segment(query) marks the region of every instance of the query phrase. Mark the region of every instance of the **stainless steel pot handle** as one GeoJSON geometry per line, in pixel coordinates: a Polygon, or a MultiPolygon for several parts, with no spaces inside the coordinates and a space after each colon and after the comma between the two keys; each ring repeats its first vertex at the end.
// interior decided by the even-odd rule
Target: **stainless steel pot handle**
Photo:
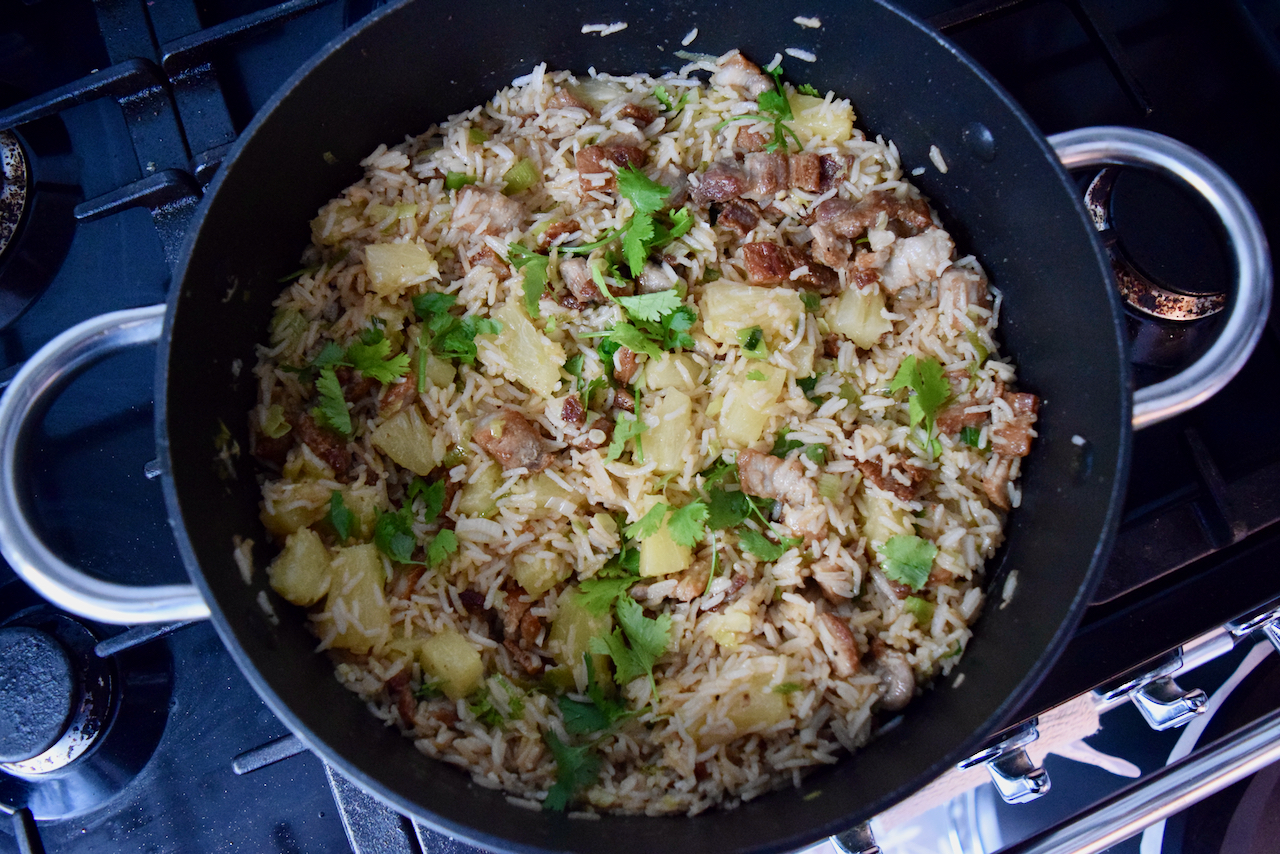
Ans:
{"type": "Polygon", "coordinates": [[[193,585],[128,586],[93,578],[57,557],[37,536],[27,516],[20,486],[18,462],[22,453],[29,423],[43,412],[69,380],[93,364],[122,349],[156,343],[162,334],[165,305],[154,305],[92,317],[56,337],[25,363],[0,399],[0,550],[15,572],[43,597],[68,611],[98,622],[121,624],[152,623],[209,618],[210,610],[193,585]]]}
{"type": "Polygon", "coordinates": [[[1050,136],[1049,141],[1066,169],[1108,164],[1133,165],[1154,169],[1182,180],[1211,204],[1226,232],[1237,271],[1236,289],[1223,328],[1214,343],[1195,363],[1171,378],[1138,390],[1134,395],[1133,426],[1138,430],[1179,414],[1208,399],[1231,380],[1247,360],[1267,323],[1272,295],[1272,267],[1266,238],[1258,217],[1237,185],[1215,164],[1195,150],[1175,140],[1153,132],[1126,127],[1112,126],[1083,128],[1050,136]]]}

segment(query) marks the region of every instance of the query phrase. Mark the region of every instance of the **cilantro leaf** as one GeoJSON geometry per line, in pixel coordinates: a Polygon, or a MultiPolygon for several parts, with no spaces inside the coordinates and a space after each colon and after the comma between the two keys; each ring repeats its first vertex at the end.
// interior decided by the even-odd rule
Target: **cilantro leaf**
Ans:
{"type": "Polygon", "coordinates": [[[654,536],[659,529],[666,514],[671,508],[666,503],[658,503],[636,522],[628,526],[625,530],[626,536],[633,539],[643,539],[654,536]]]}
{"type": "Polygon", "coordinates": [[[676,289],[670,289],[653,293],[624,297],[620,297],[618,301],[633,319],[652,322],[659,322],[663,316],[674,312],[684,305],[676,289]]]}
{"type": "Polygon", "coordinates": [[[672,190],[650,179],[634,166],[629,164],[617,172],[617,187],[619,194],[628,199],[637,212],[651,214],[661,209],[672,190]]]}
{"type": "Polygon", "coordinates": [[[974,426],[963,426],[960,432],[960,439],[964,443],[981,451],[985,447],[981,442],[981,428],[974,426]]]}
{"type": "Polygon", "coordinates": [[[620,414],[616,422],[613,437],[606,455],[606,462],[614,461],[620,457],[628,440],[636,439],[635,455],[638,462],[643,463],[643,451],[640,441],[640,435],[648,429],[647,425],[638,418],[620,414]]]}
{"type": "Polygon", "coordinates": [[[325,367],[316,380],[316,389],[319,395],[319,402],[311,411],[320,423],[349,438],[353,432],[352,424],[342,388],[332,367],[325,367]]]}
{"type": "Polygon", "coordinates": [[[681,546],[691,547],[702,539],[705,534],[709,511],[707,504],[699,500],[695,500],[673,512],[668,522],[668,528],[674,541],[681,546]]]}
{"type": "Polygon", "coordinates": [[[743,549],[760,559],[767,562],[772,562],[778,560],[786,550],[781,544],[776,544],[767,539],[764,535],[750,528],[744,528],[739,531],[739,542],[743,549]]]}
{"type": "Polygon", "coordinates": [[[812,394],[822,374],[815,374],[805,378],[799,378],[795,381],[797,385],[801,390],[807,396],[812,394]]]}
{"type": "Polygon", "coordinates": [[[563,716],[566,730],[570,733],[582,735],[609,729],[620,721],[635,714],[620,703],[607,697],[595,674],[594,664],[591,656],[584,654],[583,658],[586,666],[588,677],[587,695],[590,699],[590,703],[583,703],[564,696],[557,697],[557,703],[563,716]]]}
{"type": "Polygon", "coordinates": [[[765,381],[767,378],[765,374],[758,370],[752,370],[746,374],[746,379],[753,381],[765,381]]]}
{"type": "Polygon", "coordinates": [[[328,341],[317,356],[311,361],[310,366],[314,368],[323,368],[341,364],[345,364],[345,352],[343,348],[334,341],[328,341]]]}
{"type": "Polygon", "coordinates": [[[628,547],[624,542],[619,552],[608,560],[595,577],[599,579],[612,578],[620,578],[630,576],[633,582],[638,575],[639,565],[639,548],[628,547]]]}
{"type": "Polygon", "coordinates": [[[549,257],[537,253],[518,243],[512,243],[508,250],[508,260],[516,270],[524,269],[523,290],[523,302],[529,316],[535,319],[539,317],[539,303],[548,283],[548,273],[549,257]]]}
{"type": "Polygon", "coordinates": [[[627,263],[632,276],[639,276],[648,257],[651,243],[655,235],[654,223],[652,217],[647,213],[638,211],[632,218],[623,240],[623,255],[627,263]]]}
{"type": "Polygon", "coordinates": [[[615,611],[619,625],[609,635],[591,638],[588,649],[595,654],[608,654],[613,660],[618,681],[624,685],[646,674],[652,681],[652,670],[658,658],[665,652],[670,640],[671,616],[664,614],[652,619],[644,616],[643,607],[630,597],[620,597],[615,603],[615,611]]]}
{"type": "Polygon", "coordinates": [[[931,542],[915,535],[898,535],[889,539],[881,551],[881,568],[885,575],[890,579],[909,586],[912,590],[917,591],[926,583],[938,551],[937,547],[931,542]]]}
{"type": "Polygon", "coordinates": [[[614,344],[626,347],[637,353],[643,353],[653,358],[660,358],[663,350],[635,326],[624,321],[615,324],[608,337],[614,344]]]}
{"type": "Polygon", "coordinates": [[[585,358],[584,354],[578,353],[571,357],[565,362],[564,369],[572,376],[581,379],[582,370],[584,366],[585,358]]]}
{"type": "Polygon", "coordinates": [[[927,434],[932,431],[935,415],[950,395],[950,386],[943,373],[942,367],[936,358],[918,359],[913,355],[907,357],[901,364],[890,385],[890,392],[894,393],[908,387],[913,393],[909,402],[910,423],[912,427],[924,421],[927,434]]]}
{"type": "Polygon", "coordinates": [[[420,686],[413,691],[413,696],[419,700],[429,700],[438,697],[443,696],[442,685],[441,681],[424,678],[420,686]]]}
{"type": "Polygon", "coordinates": [[[915,617],[917,624],[925,626],[931,622],[935,611],[935,603],[917,596],[908,596],[903,602],[903,610],[915,617]]]}
{"type": "Polygon", "coordinates": [[[583,735],[608,729],[613,723],[605,712],[593,704],[575,701],[566,696],[562,695],[557,698],[557,703],[564,721],[565,730],[571,734],[583,735]]]}
{"type": "Polygon", "coordinates": [[[810,460],[816,464],[822,464],[826,459],[826,446],[819,444],[813,444],[806,447],[803,453],[810,460]]]}
{"type": "Polygon", "coordinates": [[[721,530],[737,526],[746,520],[751,512],[751,502],[749,496],[740,491],[731,492],[718,488],[709,491],[708,516],[705,523],[713,530],[721,530]]]}
{"type": "Polygon", "coordinates": [[[776,686],[772,689],[773,693],[785,695],[793,693],[802,689],[803,686],[798,683],[792,682],[783,682],[776,686]]]}
{"type": "Polygon", "coordinates": [[[438,356],[456,360],[465,364],[474,364],[478,352],[473,338],[480,334],[496,334],[502,331],[502,323],[491,319],[471,316],[456,317],[448,312],[456,301],[456,296],[451,294],[429,293],[412,297],[415,313],[425,322],[420,346],[429,348],[438,356]]]}
{"type": "Polygon", "coordinates": [[[664,86],[660,85],[654,90],[654,97],[658,100],[665,110],[671,111],[674,105],[664,86]]]}
{"type": "Polygon", "coordinates": [[[410,506],[404,506],[397,511],[380,513],[375,523],[374,543],[381,552],[397,562],[406,564],[415,563],[412,559],[412,554],[417,545],[417,539],[413,532],[414,517],[410,506]]]}
{"type": "Polygon", "coordinates": [[[352,343],[347,349],[346,354],[350,364],[365,376],[387,385],[407,373],[411,357],[405,352],[394,357],[390,357],[391,342],[381,335],[379,330],[379,339],[374,343],[366,343],[362,340],[352,343]]]}
{"type": "Polygon", "coordinates": [[[459,541],[454,531],[450,529],[442,529],[433,540],[427,550],[427,563],[429,567],[434,568],[438,566],[450,556],[458,551],[459,541]]]}
{"type": "Polygon", "coordinates": [[[577,792],[593,784],[598,777],[602,762],[601,758],[591,751],[590,745],[574,746],[565,745],[554,732],[548,730],[543,737],[556,763],[556,782],[549,790],[543,802],[544,810],[563,811],[577,792]]]}
{"type": "Polygon", "coordinates": [[[736,474],[737,469],[736,464],[722,459],[717,459],[714,463],[699,473],[704,478],[703,483],[704,487],[709,488],[732,475],[736,474]]]}
{"type": "Polygon", "coordinates": [[[415,312],[421,319],[426,320],[446,312],[456,303],[457,295],[434,292],[413,296],[412,301],[415,312]]]}
{"type": "Polygon", "coordinates": [[[407,493],[411,501],[421,497],[424,503],[424,521],[429,523],[438,517],[443,508],[445,496],[445,484],[443,480],[436,480],[428,485],[421,477],[415,477],[408,488],[407,493]]]}
{"type": "Polygon", "coordinates": [[[697,318],[695,311],[689,306],[681,305],[674,311],[662,318],[661,322],[664,333],[662,341],[662,348],[669,351],[681,349],[692,349],[695,344],[693,337],[687,333],[697,318]]]}
{"type": "Polygon", "coordinates": [[[768,453],[778,458],[784,458],[792,451],[801,448],[804,444],[802,441],[786,438],[790,431],[789,428],[784,427],[780,430],[775,439],[775,443],[768,453]]]}
{"type": "Polygon", "coordinates": [[[805,83],[800,85],[796,88],[799,93],[813,97],[821,97],[819,91],[809,83],[805,83]]]}
{"type": "Polygon", "coordinates": [[[581,581],[579,586],[578,603],[590,613],[598,615],[606,613],[616,600],[625,594],[629,587],[636,581],[636,577],[628,575],[618,578],[602,578],[598,576],[581,581]]]}
{"type": "Polygon", "coordinates": [[[355,515],[345,505],[341,491],[334,489],[331,493],[330,505],[327,518],[337,535],[340,542],[345,543],[349,538],[355,515]]]}

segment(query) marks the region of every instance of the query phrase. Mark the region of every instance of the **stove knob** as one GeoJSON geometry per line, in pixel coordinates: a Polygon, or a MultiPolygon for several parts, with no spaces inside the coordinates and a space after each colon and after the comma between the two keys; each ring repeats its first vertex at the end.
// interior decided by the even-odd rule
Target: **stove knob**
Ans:
{"type": "Polygon", "coordinates": [[[60,642],[45,632],[29,627],[11,626],[0,629],[0,763],[20,762],[40,755],[55,745],[66,730],[76,705],[78,690],[71,660],[60,642]]]}

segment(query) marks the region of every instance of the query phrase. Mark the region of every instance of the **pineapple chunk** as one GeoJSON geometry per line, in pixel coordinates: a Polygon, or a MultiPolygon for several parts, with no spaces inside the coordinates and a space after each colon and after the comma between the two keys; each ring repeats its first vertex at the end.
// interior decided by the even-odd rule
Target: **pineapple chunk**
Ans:
{"type": "Polygon", "coordinates": [[[520,554],[515,557],[512,573],[517,583],[531,596],[539,597],[572,574],[572,567],[560,556],[540,556],[520,554]]]}
{"type": "Polygon", "coordinates": [[[317,602],[328,592],[330,585],[330,560],[328,551],[317,533],[308,528],[302,528],[288,536],[284,549],[268,567],[267,572],[270,586],[287,600],[297,605],[309,606],[317,602]]]}
{"type": "Polygon", "coordinates": [[[692,548],[676,543],[665,521],[655,534],[641,541],[639,563],[639,574],[643,577],[656,577],[681,572],[690,567],[693,561],[692,548]]]}
{"type": "Polygon", "coordinates": [[[675,388],[669,388],[659,394],[659,399],[650,408],[644,420],[651,421],[653,417],[657,417],[657,424],[649,428],[644,440],[646,456],[654,462],[656,471],[666,473],[684,471],[686,451],[693,438],[692,429],[692,402],[688,395],[675,388]]]}
{"type": "Polygon", "coordinates": [[[724,614],[714,614],[708,617],[705,624],[705,631],[712,636],[718,645],[728,650],[736,649],[741,644],[741,636],[750,634],[752,627],[752,620],[751,615],[742,610],[730,607],[724,614]]]}
{"type": "Polygon", "coordinates": [[[324,518],[328,512],[331,489],[309,479],[292,483],[277,483],[269,485],[265,491],[265,497],[272,499],[269,507],[264,500],[260,518],[267,530],[278,538],[283,538],[324,518]]]}
{"type": "Polygon", "coordinates": [[[766,342],[772,347],[792,333],[805,309],[798,292],[787,288],[769,288],[723,282],[715,282],[706,286],[701,301],[704,330],[709,337],[720,343],[739,345],[738,332],[759,325],[764,333],[766,342]]]}
{"type": "Polygon", "coordinates": [[[502,482],[499,468],[492,464],[485,467],[473,481],[465,483],[461,488],[456,511],[462,515],[489,518],[496,513],[497,505],[495,494],[502,482]]]}
{"type": "Polygon", "coordinates": [[[439,465],[445,453],[443,437],[434,435],[418,407],[414,405],[406,408],[380,425],[373,433],[371,439],[373,445],[386,454],[399,465],[421,476],[426,476],[439,465]]]}
{"type": "Polygon", "coordinates": [[[767,728],[785,720],[789,714],[789,704],[785,695],[774,691],[769,686],[771,679],[770,674],[758,674],[746,682],[735,697],[727,715],[740,733],[767,728]]]}
{"type": "Polygon", "coordinates": [[[892,332],[893,323],[882,315],[886,303],[883,295],[878,289],[869,294],[860,293],[856,288],[847,289],[837,302],[827,310],[826,317],[830,330],[843,335],[865,350],[877,343],[885,333],[892,332]]]}
{"type": "Polygon", "coordinates": [[[342,627],[331,645],[336,648],[344,648],[356,653],[367,653],[381,642],[390,632],[390,610],[383,593],[383,566],[375,544],[362,544],[338,550],[331,562],[331,583],[325,607],[326,617],[321,621],[320,634],[325,636],[328,622],[342,627]],[[341,623],[333,615],[338,612],[344,615],[341,623]]]}
{"type": "Polygon", "coordinates": [[[447,361],[438,358],[433,354],[427,354],[423,374],[431,386],[439,388],[453,384],[457,374],[456,368],[447,361]]]}
{"type": "Polygon", "coordinates": [[[854,115],[852,106],[848,101],[834,100],[830,106],[824,108],[825,98],[810,96],[792,92],[787,96],[794,117],[791,126],[802,143],[806,145],[815,138],[832,143],[847,141],[851,138],[854,115]]]}
{"type": "Polygon", "coordinates": [[[703,749],[715,745],[726,744],[741,736],[770,728],[787,719],[790,713],[790,706],[785,694],[774,691],[770,686],[772,680],[770,673],[759,673],[741,682],[725,693],[717,709],[733,727],[728,727],[718,723],[713,729],[706,721],[694,729],[698,746],[703,749]]]}
{"type": "Polygon", "coordinates": [[[440,275],[437,263],[426,246],[414,243],[369,244],[365,250],[365,264],[371,289],[382,296],[396,297],[410,286],[431,279],[438,279],[440,275]]]}
{"type": "Polygon", "coordinates": [[[343,502],[346,507],[353,515],[353,522],[350,533],[351,538],[358,540],[366,540],[372,538],[379,508],[378,503],[377,493],[369,489],[353,490],[345,486],[341,491],[343,502]]]}
{"type": "MultiPolygon", "coordinates": [[[[504,367],[487,363],[491,370],[497,370],[509,379],[515,380],[546,398],[552,397],[560,382],[560,369],[567,360],[563,348],[540,333],[516,301],[510,301],[492,313],[492,317],[502,324],[502,330],[497,336],[495,344],[507,363],[504,367]]],[[[485,361],[483,351],[480,360],[485,361]]]]}
{"type": "Polygon", "coordinates": [[[892,537],[900,535],[913,533],[914,529],[909,512],[894,505],[888,498],[867,492],[865,496],[867,514],[861,530],[873,550],[878,555],[882,546],[892,537]]]}
{"type": "Polygon", "coordinates": [[[746,374],[736,377],[725,396],[718,419],[720,440],[739,447],[748,447],[759,440],[786,381],[787,372],[782,368],[765,363],[753,363],[749,372],[758,371],[766,377],[762,380],[747,379],[746,374]]]}
{"type": "MultiPolygon", "coordinates": [[[[566,592],[558,599],[559,608],[548,635],[547,648],[559,663],[571,669],[577,690],[582,693],[587,689],[588,675],[584,657],[589,651],[591,637],[602,637],[613,631],[613,618],[609,611],[599,614],[593,613],[581,604],[580,593],[575,589],[566,592]]],[[[593,653],[591,659],[597,680],[603,685],[611,685],[608,655],[593,653]]]]}
{"type": "Polygon", "coordinates": [[[583,494],[566,489],[547,474],[539,474],[522,482],[518,487],[515,494],[528,497],[524,501],[531,501],[532,505],[530,515],[536,517],[544,517],[556,515],[569,516],[587,500],[583,494]]]}
{"type": "Polygon", "coordinates": [[[666,354],[659,359],[651,359],[646,363],[645,378],[648,388],[655,391],[670,388],[674,388],[687,393],[694,391],[699,385],[698,380],[702,369],[690,354],[666,354]]]}
{"type": "Polygon", "coordinates": [[[313,241],[320,245],[334,246],[340,243],[344,236],[365,227],[362,215],[365,206],[363,201],[344,201],[327,204],[310,223],[313,241]]]}
{"type": "Polygon", "coordinates": [[[470,694],[479,686],[483,676],[484,668],[480,654],[464,636],[452,629],[447,629],[422,642],[419,653],[419,661],[424,671],[440,683],[440,689],[452,700],[457,700],[470,694]]]}

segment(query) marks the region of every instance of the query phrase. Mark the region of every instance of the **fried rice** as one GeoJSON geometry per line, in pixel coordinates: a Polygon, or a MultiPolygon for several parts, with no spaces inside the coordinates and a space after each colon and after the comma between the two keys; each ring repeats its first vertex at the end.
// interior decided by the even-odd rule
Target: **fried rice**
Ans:
{"type": "Polygon", "coordinates": [[[1012,391],[1016,373],[994,340],[1001,299],[975,258],[961,255],[904,171],[894,144],[857,129],[849,100],[780,82],[734,52],[659,78],[533,70],[484,104],[363,160],[364,177],[318,211],[297,278],[283,290],[256,368],[260,403],[250,415],[256,457],[263,462],[262,521],[283,549],[268,570],[273,588],[301,607],[340,681],[427,755],[454,765],[523,806],[641,814],[694,814],[799,783],[808,769],[837,762],[958,662],[983,603],[983,566],[1000,544],[1005,513],[1018,505],[1017,473],[1034,435],[1036,398],[1012,391]]]}

